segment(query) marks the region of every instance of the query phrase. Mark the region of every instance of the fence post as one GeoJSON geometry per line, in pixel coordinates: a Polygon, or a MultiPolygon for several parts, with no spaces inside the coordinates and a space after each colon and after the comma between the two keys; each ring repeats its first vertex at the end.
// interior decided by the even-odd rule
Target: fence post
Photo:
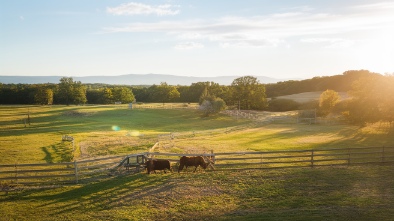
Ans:
{"type": "Polygon", "coordinates": [[[78,174],[77,161],[74,161],[75,176],[75,181],[77,185],[78,182],[78,174]]]}
{"type": "Polygon", "coordinates": [[[263,162],[263,153],[261,153],[260,158],[260,168],[263,168],[264,167],[263,162]]]}
{"type": "Polygon", "coordinates": [[[314,151],[312,148],[311,153],[311,166],[313,169],[314,165],[314,151]]]}
{"type": "Polygon", "coordinates": [[[211,151],[211,155],[214,155],[210,157],[212,158],[211,159],[214,164],[215,164],[215,157],[213,149],[211,151]]]}
{"type": "Polygon", "coordinates": [[[18,183],[18,174],[17,167],[17,163],[15,163],[15,178],[17,185],[18,183]]]}

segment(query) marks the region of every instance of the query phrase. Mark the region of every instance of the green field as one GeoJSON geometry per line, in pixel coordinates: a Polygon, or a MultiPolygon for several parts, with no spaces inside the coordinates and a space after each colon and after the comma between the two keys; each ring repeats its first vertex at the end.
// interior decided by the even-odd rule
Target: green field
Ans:
{"type": "MultiPolygon", "coordinates": [[[[332,167],[305,169],[250,170],[242,171],[199,171],[195,173],[173,173],[148,175],[144,173],[107,177],[91,183],[40,189],[21,187],[15,192],[0,192],[0,220],[270,220],[392,220],[394,213],[394,180],[392,176],[394,164],[343,167],[332,167]]],[[[193,153],[213,151],[217,152],[339,148],[373,146],[394,146],[394,140],[392,132],[387,124],[380,123],[361,128],[354,126],[339,124],[296,124],[293,119],[268,124],[242,119],[236,119],[223,115],[202,118],[196,109],[139,109],[129,110],[125,105],[115,106],[0,106],[0,164],[29,163],[49,163],[62,162],[107,155],[119,155],[132,153],[145,152],[159,140],[158,135],[177,133],[185,135],[172,140],[162,139],[158,151],[193,153]],[[70,142],[62,142],[61,137],[66,134],[75,137],[75,152],[70,142]],[[23,123],[30,112],[30,125],[23,123]]]]}

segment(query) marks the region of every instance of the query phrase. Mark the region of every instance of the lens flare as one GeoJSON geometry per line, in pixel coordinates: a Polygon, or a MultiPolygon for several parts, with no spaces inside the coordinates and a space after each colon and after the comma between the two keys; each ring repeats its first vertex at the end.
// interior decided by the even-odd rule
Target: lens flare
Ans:
{"type": "Polygon", "coordinates": [[[121,130],[120,129],[120,127],[118,126],[112,126],[112,130],[117,131],[121,130]]]}

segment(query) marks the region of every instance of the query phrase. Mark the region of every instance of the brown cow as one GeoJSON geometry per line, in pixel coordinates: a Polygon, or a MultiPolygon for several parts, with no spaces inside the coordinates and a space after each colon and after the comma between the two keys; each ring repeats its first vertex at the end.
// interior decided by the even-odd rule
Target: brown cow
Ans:
{"type": "Polygon", "coordinates": [[[195,166],[195,168],[193,172],[195,172],[198,166],[201,166],[204,170],[209,164],[210,163],[206,163],[202,156],[190,157],[182,156],[180,159],[180,165],[178,169],[178,174],[184,167],[188,168],[188,166],[195,166]]]}
{"type": "Polygon", "coordinates": [[[159,159],[156,159],[152,160],[148,160],[145,164],[147,169],[147,173],[149,174],[153,171],[155,173],[157,172],[154,170],[164,170],[164,173],[166,173],[166,169],[167,169],[172,172],[171,165],[169,160],[159,159]]]}

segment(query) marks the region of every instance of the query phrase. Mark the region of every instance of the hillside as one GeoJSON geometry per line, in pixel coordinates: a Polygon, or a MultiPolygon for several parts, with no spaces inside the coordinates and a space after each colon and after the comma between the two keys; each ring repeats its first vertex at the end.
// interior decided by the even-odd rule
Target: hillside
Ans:
{"type": "MultiPolygon", "coordinates": [[[[304,103],[316,100],[319,100],[320,96],[323,91],[317,91],[313,92],[306,92],[295,94],[290,95],[278,96],[277,99],[288,99],[293,100],[299,103],[304,103]]],[[[345,92],[338,92],[339,95],[341,100],[347,99],[348,98],[348,94],[345,92]]]]}
{"type": "Polygon", "coordinates": [[[367,70],[351,70],[347,71],[340,75],[327,76],[317,77],[310,79],[301,80],[297,81],[292,80],[275,83],[266,84],[266,93],[267,97],[271,98],[286,95],[297,94],[307,92],[324,91],[329,89],[334,90],[340,92],[346,92],[351,90],[353,83],[361,78],[362,78],[374,75],[379,75],[381,74],[371,72],[367,70]]]}

